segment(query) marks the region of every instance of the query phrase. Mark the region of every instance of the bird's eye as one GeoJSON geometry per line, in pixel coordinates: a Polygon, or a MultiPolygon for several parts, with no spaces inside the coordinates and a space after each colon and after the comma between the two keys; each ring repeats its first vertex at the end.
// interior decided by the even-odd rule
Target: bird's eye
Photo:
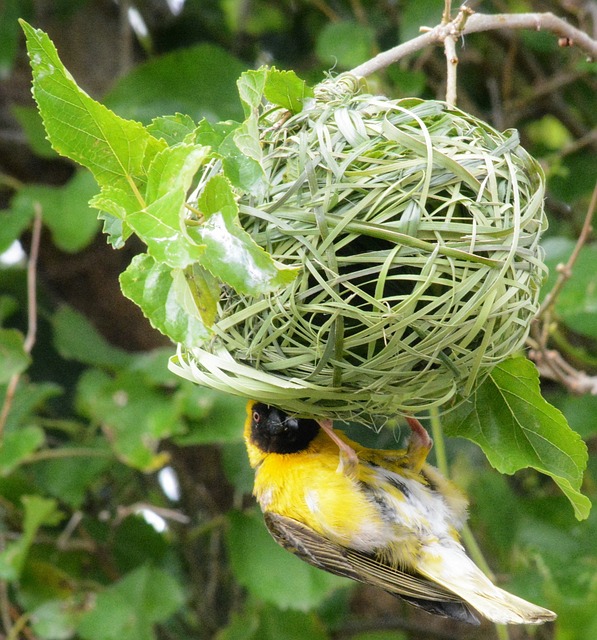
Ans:
{"type": "Polygon", "coordinates": [[[253,416],[252,414],[253,422],[255,423],[259,423],[261,420],[261,416],[259,412],[255,411],[253,411],[253,416]]]}

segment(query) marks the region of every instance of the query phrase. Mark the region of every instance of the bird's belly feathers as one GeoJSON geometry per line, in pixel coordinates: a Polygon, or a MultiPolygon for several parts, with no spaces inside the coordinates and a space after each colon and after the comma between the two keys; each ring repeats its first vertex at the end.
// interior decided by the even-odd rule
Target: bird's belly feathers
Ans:
{"type": "Polygon", "coordinates": [[[337,470],[338,456],[328,457],[304,455],[299,458],[291,456],[278,456],[266,459],[257,471],[254,492],[263,511],[270,511],[299,521],[341,545],[368,552],[376,551],[393,557],[393,561],[403,564],[403,559],[415,555],[421,544],[451,535],[450,511],[442,497],[417,480],[365,463],[359,463],[357,478],[352,478],[337,470]]]}

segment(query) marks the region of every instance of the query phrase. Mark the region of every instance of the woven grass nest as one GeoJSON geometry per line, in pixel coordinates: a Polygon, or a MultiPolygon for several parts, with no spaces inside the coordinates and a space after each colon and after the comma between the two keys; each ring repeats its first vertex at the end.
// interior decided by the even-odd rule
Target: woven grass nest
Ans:
{"type": "Polygon", "coordinates": [[[539,287],[546,273],[538,238],[547,225],[543,208],[544,180],[540,166],[520,145],[516,131],[499,132],[478,119],[444,103],[416,99],[394,100],[359,92],[357,80],[348,76],[319,84],[315,99],[299,113],[287,119],[264,105],[260,130],[268,188],[261,197],[239,194],[241,223],[257,242],[283,264],[301,266],[299,277],[287,288],[254,299],[225,290],[212,340],[201,349],[180,350],[172,365],[179,374],[210,387],[261,400],[297,414],[374,423],[396,414],[418,412],[468,395],[491,368],[521,348],[538,305],[539,287]]]}

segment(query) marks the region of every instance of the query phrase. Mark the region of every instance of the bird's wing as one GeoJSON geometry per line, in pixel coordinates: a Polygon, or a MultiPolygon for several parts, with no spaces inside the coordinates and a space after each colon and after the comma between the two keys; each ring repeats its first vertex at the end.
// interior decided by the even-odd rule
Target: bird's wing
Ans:
{"type": "Polygon", "coordinates": [[[309,527],[293,519],[266,511],[264,515],[266,525],[270,533],[277,543],[311,565],[331,573],[376,586],[430,612],[475,624],[479,621],[463,601],[456,594],[425,578],[407,573],[384,563],[371,555],[339,545],[329,540],[309,527]]]}

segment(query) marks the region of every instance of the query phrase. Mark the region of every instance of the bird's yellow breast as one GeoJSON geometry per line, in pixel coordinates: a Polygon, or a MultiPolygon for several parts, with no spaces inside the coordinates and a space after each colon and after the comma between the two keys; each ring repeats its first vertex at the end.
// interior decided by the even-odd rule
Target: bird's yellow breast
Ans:
{"type": "MultiPolygon", "coordinates": [[[[378,508],[360,488],[360,483],[370,481],[371,467],[358,465],[358,475],[354,478],[338,472],[339,456],[337,447],[322,431],[304,452],[289,454],[265,454],[256,467],[254,493],[263,511],[270,511],[299,521],[342,544],[360,548],[370,548],[384,545],[393,535],[393,526],[382,518],[378,508]]],[[[361,448],[355,442],[354,447],[361,448]]]]}

